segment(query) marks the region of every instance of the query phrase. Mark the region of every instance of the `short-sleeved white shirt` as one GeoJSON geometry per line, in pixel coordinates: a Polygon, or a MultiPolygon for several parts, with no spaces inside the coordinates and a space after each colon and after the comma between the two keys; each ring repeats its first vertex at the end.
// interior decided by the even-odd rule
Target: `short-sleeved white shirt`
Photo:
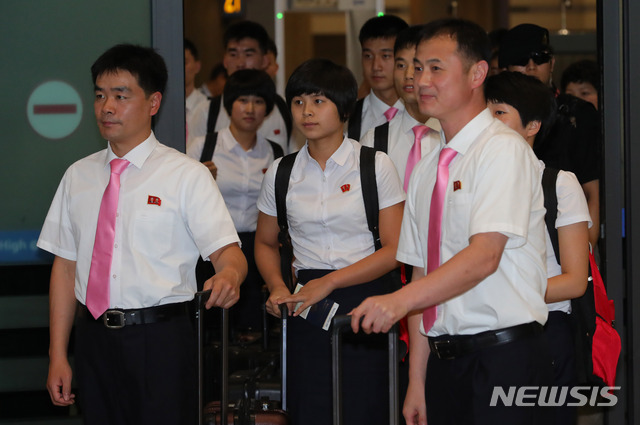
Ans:
{"type": "MultiPolygon", "coordinates": [[[[422,124],[409,115],[406,110],[398,112],[398,116],[389,123],[388,146],[387,153],[397,169],[400,178],[404,186],[404,179],[408,157],[413,145],[415,137],[413,127],[422,124]]],[[[426,123],[430,130],[423,135],[421,141],[421,157],[425,156],[434,149],[438,149],[440,145],[440,135],[441,127],[439,121],[434,118],[430,118],[426,123]]],[[[363,137],[360,141],[364,146],[373,147],[375,141],[374,134],[376,129],[370,129],[363,137]]]]}
{"type": "MultiPolygon", "coordinates": [[[[258,133],[255,146],[246,152],[235,139],[229,128],[219,131],[215,150],[211,159],[217,167],[217,173],[216,182],[218,186],[238,232],[255,232],[257,223],[258,211],[256,204],[260,191],[264,174],[274,159],[272,145],[258,133]]],[[[194,139],[186,154],[199,161],[204,146],[205,136],[194,139]]]]}
{"type": "MultiPolygon", "coordinates": [[[[546,286],[544,209],[538,162],[529,146],[519,135],[491,115],[489,110],[485,109],[465,126],[446,146],[459,152],[449,166],[449,180],[444,204],[441,239],[441,259],[443,264],[469,245],[469,238],[478,233],[499,232],[509,237],[497,271],[466,292],[438,306],[436,322],[427,335],[432,336],[447,334],[474,334],[535,321],[545,324],[548,312],[544,299],[546,286]]],[[[435,182],[440,148],[436,149],[420,161],[414,171],[408,190],[397,257],[399,261],[423,268],[427,263],[427,251],[429,212],[432,192],[435,182]]],[[[445,140],[442,132],[442,148],[445,140]]]]}
{"type": "MultiPolygon", "coordinates": [[[[575,175],[571,172],[559,170],[556,182],[557,208],[557,215],[555,224],[556,229],[565,226],[581,222],[588,222],[588,227],[592,227],[592,223],[583,190],[575,175]]],[[[548,230],[546,230],[545,235],[547,251],[546,261],[548,279],[562,274],[562,269],[556,258],[553,246],[550,239],[548,230]]],[[[548,304],[549,311],[561,311],[567,313],[571,313],[571,302],[568,300],[548,304]]],[[[540,173],[544,172],[544,163],[540,160],[540,173]]]]}
{"type": "Polygon", "coordinates": [[[208,99],[200,90],[196,89],[185,99],[185,113],[187,122],[190,120],[191,116],[196,108],[202,103],[206,102],[208,99]]]}
{"type": "MultiPolygon", "coordinates": [[[[365,135],[367,131],[385,123],[387,119],[384,113],[391,107],[377,97],[372,90],[364,99],[363,104],[361,126],[360,135],[360,139],[365,135]]],[[[401,111],[404,111],[404,105],[400,98],[398,99],[393,106],[399,110],[391,121],[394,121],[401,111]]]]}
{"type": "MultiPolygon", "coordinates": [[[[196,290],[195,268],[198,256],[206,257],[225,245],[240,241],[216,184],[207,168],[183,154],[158,142],[152,132],[150,137],[123,157],[131,162],[121,176],[121,181],[110,282],[110,308],[140,308],[191,300],[196,290]]],[[[76,261],[75,296],[84,305],[100,204],[110,176],[109,162],[117,157],[109,147],[80,160],[68,168],[58,188],[42,229],[37,245],[41,248],[65,259],[76,261]]]]}
{"type": "MultiPolygon", "coordinates": [[[[287,197],[287,216],[295,259],[293,264],[296,271],[302,269],[340,269],[350,265],[373,253],[375,249],[372,236],[367,224],[361,186],[359,157],[361,145],[354,140],[345,138],[341,145],[326,163],[325,170],[308,154],[308,145],[303,146],[297,156],[292,170],[287,197]]],[[[380,210],[401,202],[406,198],[401,183],[391,161],[385,153],[377,152],[375,157],[376,177],[380,210]]],[[[280,160],[276,160],[266,173],[258,203],[258,209],[269,216],[277,216],[274,188],[276,171],[280,160]]]]}
{"type": "MultiPolygon", "coordinates": [[[[286,124],[277,106],[274,104],[272,111],[266,116],[258,131],[263,137],[281,145],[285,154],[295,150],[295,143],[291,137],[287,132],[286,124]]],[[[207,130],[207,124],[211,100],[207,100],[206,102],[202,102],[194,111],[188,122],[189,139],[186,145],[190,145],[195,138],[206,136],[207,130]]],[[[219,111],[214,131],[219,131],[230,126],[230,118],[224,106],[224,98],[222,97],[219,111]]]]}

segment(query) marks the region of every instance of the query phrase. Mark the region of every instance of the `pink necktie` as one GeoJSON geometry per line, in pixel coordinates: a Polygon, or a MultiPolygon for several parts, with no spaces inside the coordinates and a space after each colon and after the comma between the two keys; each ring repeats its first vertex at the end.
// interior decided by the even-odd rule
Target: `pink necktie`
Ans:
{"type": "Polygon", "coordinates": [[[421,140],[423,136],[429,129],[429,127],[422,125],[417,125],[412,128],[414,135],[414,142],[408,156],[405,173],[404,182],[404,191],[407,192],[410,177],[413,170],[416,164],[420,161],[421,157],[421,140]]]}
{"type": "Polygon", "coordinates": [[[398,109],[394,107],[390,107],[387,111],[384,112],[384,116],[386,117],[387,121],[391,121],[395,116],[398,111],[398,109]]]}
{"type": "Polygon", "coordinates": [[[115,234],[115,223],[120,185],[120,174],[128,167],[129,161],[122,159],[114,159],[110,162],[111,170],[110,180],[103,195],[99,212],[98,220],[86,295],[86,306],[96,319],[108,309],[110,301],[110,275],[115,234]]]}
{"type": "MultiPolygon", "coordinates": [[[[449,177],[449,165],[458,152],[450,148],[444,148],[440,153],[437,170],[437,177],[431,200],[429,219],[429,225],[427,261],[427,274],[431,272],[440,266],[440,253],[441,231],[443,207],[445,195],[449,177]]],[[[426,333],[430,330],[436,319],[436,305],[423,310],[423,325],[426,333]]]]}

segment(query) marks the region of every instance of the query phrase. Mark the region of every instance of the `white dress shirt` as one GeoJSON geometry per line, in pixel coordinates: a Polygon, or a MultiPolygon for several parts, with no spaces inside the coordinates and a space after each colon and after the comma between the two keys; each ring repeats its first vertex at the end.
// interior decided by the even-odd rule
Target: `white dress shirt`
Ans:
{"type": "MultiPolygon", "coordinates": [[[[422,124],[416,120],[404,110],[399,112],[395,118],[389,123],[388,146],[387,153],[393,162],[396,168],[403,185],[408,157],[414,142],[415,136],[413,130],[414,126],[422,124]]],[[[440,147],[440,135],[441,127],[439,121],[434,118],[430,118],[426,123],[430,130],[424,134],[421,140],[421,157],[425,157],[431,151],[440,147]]],[[[373,147],[375,128],[368,131],[360,141],[365,146],[373,147]]]]}
{"type": "MultiPolygon", "coordinates": [[[[150,137],[123,157],[131,163],[122,174],[115,231],[115,238],[110,281],[110,308],[139,308],[191,300],[196,292],[195,266],[199,255],[205,258],[220,248],[239,240],[219,190],[207,168],[183,154],[158,142],[152,132],[150,137]]],[[[41,248],[63,258],[76,262],[75,296],[84,305],[99,210],[104,190],[110,178],[110,161],[117,157],[109,147],[78,161],[68,168],[58,188],[42,229],[37,245],[41,248]]]]}
{"type": "MultiPolygon", "coordinates": [[[[238,232],[255,232],[257,223],[258,211],[256,203],[260,192],[264,174],[274,159],[273,150],[269,142],[258,133],[256,144],[251,150],[245,151],[235,139],[227,127],[219,132],[215,150],[211,159],[217,167],[217,174],[216,181],[238,232]]],[[[186,153],[194,159],[199,160],[203,149],[205,138],[200,137],[193,140],[190,151],[186,153]]]]}
{"type": "MultiPolygon", "coordinates": [[[[325,170],[308,154],[308,145],[303,146],[297,156],[292,170],[287,197],[287,215],[295,260],[294,265],[296,271],[302,269],[340,269],[350,265],[373,253],[375,249],[372,235],[368,228],[361,188],[359,160],[361,145],[354,140],[345,138],[341,145],[326,163],[325,170]]],[[[379,208],[383,209],[403,201],[405,196],[402,186],[391,160],[383,152],[377,152],[375,162],[379,201],[379,208]]],[[[280,160],[276,160],[266,173],[258,203],[258,209],[267,215],[277,216],[274,189],[276,171],[280,160]]]]}
{"type": "MultiPolygon", "coordinates": [[[[581,222],[587,222],[589,228],[593,225],[590,217],[584,192],[575,175],[570,172],[559,170],[556,182],[556,192],[558,205],[555,225],[557,229],[561,227],[581,222]]],[[[548,230],[546,230],[545,235],[547,251],[546,261],[547,267],[547,277],[551,278],[562,274],[562,269],[556,258],[553,246],[550,239],[548,230]]],[[[557,302],[547,304],[549,311],[561,311],[567,313],[571,313],[571,300],[557,302]]],[[[544,163],[540,160],[540,171],[541,177],[545,167],[544,163]]]]}
{"type": "MultiPolygon", "coordinates": [[[[367,131],[385,123],[387,119],[384,113],[391,107],[377,97],[371,89],[369,94],[364,98],[363,105],[360,136],[360,140],[365,135],[367,131]]],[[[399,98],[392,107],[399,109],[392,121],[396,119],[401,112],[404,111],[404,104],[399,98]]]]}
{"type": "Polygon", "coordinates": [[[194,111],[200,104],[205,102],[209,99],[204,94],[197,89],[195,89],[185,100],[185,111],[187,122],[189,122],[194,111]]]}
{"type": "MultiPolygon", "coordinates": [[[[545,324],[548,312],[544,299],[547,281],[543,194],[541,186],[538,161],[522,137],[492,116],[489,110],[485,109],[465,126],[446,146],[459,152],[449,166],[449,180],[444,202],[441,239],[441,257],[443,264],[469,245],[470,237],[479,233],[496,232],[509,236],[497,271],[466,292],[439,305],[435,323],[428,336],[471,334],[513,326],[534,321],[545,324]]],[[[440,149],[435,149],[418,163],[408,188],[397,257],[399,261],[424,268],[427,263],[428,224],[431,195],[435,182],[440,149]]],[[[445,140],[442,132],[442,149],[445,140]]]]}

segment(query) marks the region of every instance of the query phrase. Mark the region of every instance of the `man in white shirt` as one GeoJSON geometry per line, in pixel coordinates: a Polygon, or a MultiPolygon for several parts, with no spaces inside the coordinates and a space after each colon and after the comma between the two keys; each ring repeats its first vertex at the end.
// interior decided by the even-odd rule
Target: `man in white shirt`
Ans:
{"type": "Polygon", "coordinates": [[[208,99],[200,90],[196,90],[195,83],[195,78],[201,69],[201,64],[198,51],[194,43],[187,39],[184,39],[184,43],[185,85],[185,111],[186,119],[188,122],[195,109],[199,104],[204,102],[208,99]]]}
{"type": "Polygon", "coordinates": [[[65,406],[73,404],[76,398],[71,392],[72,371],[68,361],[67,346],[75,317],[75,371],[85,422],[93,424],[135,423],[140,424],[193,424],[197,408],[196,340],[190,312],[196,288],[194,269],[198,255],[211,260],[217,272],[204,286],[213,291],[205,306],[231,307],[239,299],[239,287],[246,273],[246,261],[238,245],[238,236],[214,180],[206,167],[178,152],[159,143],[151,130],[151,118],[158,112],[167,80],[167,71],[163,59],[153,49],[130,45],[117,45],[102,54],[91,68],[95,87],[94,111],[101,136],[108,140],[107,148],[78,161],[67,170],[53,200],[38,242],[39,247],[55,254],[50,283],[50,361],[47,387],[54,405],[65,406]],[[118,171],[120,178],[114,209],[107,206],[107,196],[118,171]],[[111,227],[110,240],[103,244],[105,228],[111,227]]]}
{"type": "MultiPolygon", "coordinates": [[[[225,49],[223,63],[228,75],[232,75],[236,70],[248,68],[263,70],[270,64],[267,55],[269,36],[265,29],[258,23],[250,21],[240,21],[229,26],[225,32],[223,38],[225,49]]],[[[223,99],[219,97],[203,103],[195,110],[191,119],[187,122],[189,133],[187,148],[194,138],[204,136],[210,132],[219,131],[229,126],[231,119],[223,106],[223,99]]],[[[291,121],[290,112],[283,99],[277,96],[276,106],[265,119],[259,131],[262,136],[281,145],[285,153],[297,150],[291,139],[291,121]]]]}
{"type": "Polygon", "coordinates": [[[412,26],[400,32],[396,38],[394,49],[395,66],[394,73],[394,81],[395,89],[403,103],[405,108],[397,114],[395,119],[391,121],[368,131],[360,141],[365,146],[374,147],[387,153],[393,162],[405,189],[408,187],[407,170],[408,160],[416,138],[415,127],[425,125],[429,129],[421,135],[419,150],[420,158],[439,146],[440,140],[440,125],[437,119],[433,119],[420,112],[416,93],[417,89],[415,84],[413,59],[415,55],[416,45],[416,39],[420,26],[412,26]],[[378,131],[378,139],[375,138],[378,131]]]}
{"type": "Polygon", "coordinates": [[[407,23],[397,16],[386,15],[369,19],[362,27],[359,34],[359,39],[362,50],[361,60],[364,80],[371,89],[370,93],[363,99],[359,100],[347,125],[348,137],[359,141],[368,130],[393,119],[397,112],[405,109],[395,89],[393,76],[394,68],[394,43],[398,33],[408,27],[407,23]]]}
{"type": "Polygon", "coordinates": [[[522,138],[493,117],[486,107],[483,86],[489,67],[490,44],[485,31],[475,23],[449,18],[429,23],[422,30],[415,57],[415,78],[418,84],[420,111],[440,120],[442,128],[442,147],[455,155],[446,171],[437,171],[441,152],[434,150],[417,165],[409,186],[397,258],[414,266],[412,283],[390,295],[369,298],[353,311],[352,327],[369,332],[385,331],[408,312],[410,339],[410,381],[403,412],[408,423],[494,424],[499,423],[548,424],[548,411],[538,406],[527,408],[490,403],[497,386],[506,392],[511,387],[552,385],[552,364],[541,332],[548,315],[544,299],[546,287],[544,209],[537,160],[522,138]],[[442,225],[434,225],[430,216],[437,218],[437,210],[431,206],[437,178],[447,181],[442,202],[442,225]],[[442,237],[434,243],[432,237],[440,231],[442,237]]]}

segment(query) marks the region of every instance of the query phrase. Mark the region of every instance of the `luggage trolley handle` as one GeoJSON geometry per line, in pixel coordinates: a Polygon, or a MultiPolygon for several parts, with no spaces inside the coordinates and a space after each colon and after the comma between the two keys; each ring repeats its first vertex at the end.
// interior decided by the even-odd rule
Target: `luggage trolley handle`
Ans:
{"type": "Polygon", "coordinates": [[[285,411],[287,411],[287,340],[288,309],[286,304],[283,304],[279,306],[280,308],[281,318],[282,322],[281,327],[281,338],[282,338],[280,350],[281,382],[281,408],[285,411]]]}
{"type": "MultiPolygon", "coordinates": [[[[202,372],[204,369],[204,351],[203,347],[204,341],[204,307],[211,294],[211,290],[197,292],[195,296],[196,304],[196,328],[198,348],[198,424],[202,425],[204,421],[204,414],[203,410],[204,402],[204,397],[203,393],[204,385],[204,375],[202,372]]],[[[222,375],[221,379],[222,385],[221,404],[220,409],[221,425],[227,425],[228,421],[227,415],[228,403],[228,374],[229,365],[228,350],[229,326],[228,328],[229,314],[229,309],[222,309],[222,339],[221,344],[222,350],[222,375]]]]}
{"type": "MultiPolygon", "coordinates": [[[[347,331],[351,331],[351,316],[343,315],[338,315],[333,318],[332,323],[332,355],[333,359],[332,364],[333,400],[333,425],[342,425],[342,366],[339,360],[343,332],[347,331]]],[[[388,334],[389,376],[389,414],[390,416],[389,425],[399,425],[398,413],[399,409],[398,380],[398,365],[399,359],[397,343],[398,337],[397,323],[390,330],[388,334]]]]}

